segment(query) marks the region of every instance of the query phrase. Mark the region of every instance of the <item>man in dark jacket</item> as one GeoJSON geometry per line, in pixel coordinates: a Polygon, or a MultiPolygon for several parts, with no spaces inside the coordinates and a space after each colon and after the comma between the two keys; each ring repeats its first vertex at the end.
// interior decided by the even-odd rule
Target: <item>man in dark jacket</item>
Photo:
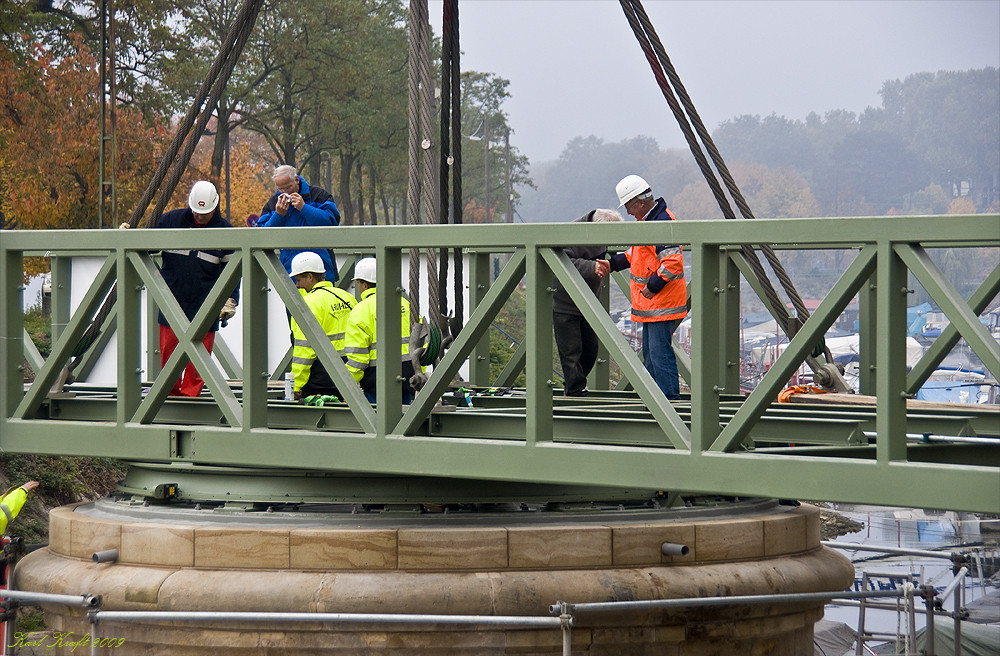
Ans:
{"type": "MultiPolygon", "coordinates": [[[[266,203],[257,222],[257,227],[333,227],[339,224],[340,214],[331,194],[318,186],[310,186],[302,177],[297,175],[295,168],[289,165],[280,165],[273,171],[273,179],[277,190],[266,203]]],[[[325,263],[325,279],[334,283],[338,278],[336,263],[332,252],[326,248],[312,249],[280,249],[280,260],[287,271],[291,272],[291,261],[298,253],[309,251],[317,253],[325,263]]]]}
{"type": "MultiPolygon", "coordinates": [[[[185,250],[163,249],[160,270],[165,282],[188,319],[192,320],[203,303],[232,255],[233,250],[185,250]]],[[[187,208],[173,210],[160,216],[155,228],[227,228],[231,226],[218,210],[219,195],[214,184],[209,181],[197,181],[190,191],[187,208]]],[[[191,362],[189,362],[170,392],[171,396],[199,396],[205,383],[191,362]]],[[[219,318],[210,327],[201,341],[210,354],[220,323],[234,316],[239,294],[238,284],[221,310],[219,318]]],[[[161,366],[165,364],[177,346],[178,340],[174,331],[168,324],[164,314],[160,311],[158,321],[160,327],[159,340],[161,356],[161,366]]],[[[129,223],[123,223],[120,228],[129,228],[129,223]]]]}
{"type": "MultiPolygon", "coordinates": [[[[588,395],[587,378],[596,361],[599,343],[596,334],[573,302],[561,283],[553,278],[553,326],[564,379],[564,396],[584,396],[588,395]]],[[[607,248],[603,246],[570,246],[563,250],[595,294],[599,294],[609,267],[606,257],[607,248]]],[[[621,221],[621,216],[613,210],[596,209],[573,221],[583,223],[621,221]]]]}

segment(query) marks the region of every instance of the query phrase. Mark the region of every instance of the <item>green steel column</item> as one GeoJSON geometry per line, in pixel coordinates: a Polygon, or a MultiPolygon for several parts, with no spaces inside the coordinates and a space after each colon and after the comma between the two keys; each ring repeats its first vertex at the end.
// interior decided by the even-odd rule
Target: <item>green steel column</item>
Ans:
{"type": "Polygon", "coordinates": [[[146,294],[145,329],[147,343],[146,356],[146,372],[145,379],[150,381],[156,378],[161,370],[161,353],[159,343],[159,325],[158,320],[159,310],[153,298],[148,293],[146,294]]]}
{"type": "Polygon", "coordinates": [[[235,252],[234,256],[242,257],[241,311],[243,315],[242,327],[243,347],[242,359],[243,365],[243,425],[245,430],[267,426],[267,383],[269,378],[268,361],[268,341],[269,337],[267,317],[268,305],[268,278],[253,256],[249,247],[235,252]]]}
{"type": "Polygon", "coordinates": [[[51,284],[51,336],[52,342],[57,341],[63,330],[68,323],[71,315],[72,263],[71,257],[52,256],[50,260],[51,284]]]}
{"type": "Polygon", "coordinates": [[[401,326],[400,302],[404,289],[400,284],[401,256],[398,248],[379,247],[377,251],[376,334],[377,361],[376,374],[376,390],[377,406],[376,423],[377,435],[384,436],[389,434],[402,417],[401,406],[402,401],[400,344],[401,326]]]}
{"type": "Polygon", "coordinates": [[[140,318],[142,282],[137,271],[128,260],[126,251],[122,249],[117,252],[117,315],[116,319],[117,351],[117,377],[118,385],[116,419],[119,424],[131,421],[142,400],[141,339],[142,335],[140,318]]]}
{"type": "Polygon", "coordinates": [[[723,259],[717,246],[706,244],[696,244],[691,246],[694,263],[690,292],[694,310],[692,322],[691,413],[691,453],[695,455],[708,450],[720,433],[719,419],[720,393],[724,384],[723,322],[728,303],[726,298],[727,290],[722,282],[723,259]]]}
{"type": "Polygon", "coordinates": [[[876,456],[880,464],[906,459],[906,397],[905,393],[906,377],[906,309],[909,296],[907,269],[888,240],[881,240],[878,246],[877,288],[877,321],[880,347],[876,357],[877,439],[876,456]]]}
{"type": "MultiPolygon", "coordinates": [[[[479,251],[469,251],[469,294],[468,311],[470,315],[479,306],[490,287],[490,265],[492,257],[491,253],[479,251]]],[[[469,362],[469,374],[471,384],[477,386],[490,386],[490,368],[489,335],[488,330],[473,349],[469,362]]]]}
{"type": "Polygon", "coordinates": [[[877,274],[873,274],[868,283],[861,287],[858,294],[859,302],[859,390],[861,394],[872,395],[876,393],[876,380],[875,369],[879,348],[879,337],[878,333],[876,285],[877,274]]]}
{"type": "Polygon", "coordinates": [[[552,390],[554,385],[552,369],[553,352],[552,299],[552,272],[543,260],[537,246],[529,243],[526,247],[526,312],[525,341],[527,352],[525,372],[526,376],[526,438],[529,444],[552,440],[553,408],[552,390]]]}
{"type": "Polygon", "coordinates": [[[741,364],[743,357],[742,349],[740,275],[739,270],[729,253],[724,251],[719,257],[720,288],[724,290],[721,307],[722,316],[720,321],[722,329],[721,335],[723,351],[722,364],[724,368],[721,383],[728,394],[739,394],[741,381],[741,364]]]}
{"type": "Polygon", "coordinates": [[[23,251],[0,250],[0,288],[2,295],[0,306],[2,321],[0,328],[0,419],[10,417],[20,401],[24,390],[23,385],[24,373],[23,369],[24,349],[23,339],[24,327],[23,296],[23,251]]]}

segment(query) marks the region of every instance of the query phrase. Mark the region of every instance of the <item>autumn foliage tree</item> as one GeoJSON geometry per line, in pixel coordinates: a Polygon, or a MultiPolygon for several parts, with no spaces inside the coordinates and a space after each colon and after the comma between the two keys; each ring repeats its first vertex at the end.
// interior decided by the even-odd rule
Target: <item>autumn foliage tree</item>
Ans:
{"type": "MultiPolygon", "coordinates": [[[[3,91],[0,119],[0,177],[3,181],[2,209],[8,217],[17,219],[19,229],[98,228],[100,107],[95,98],[99,83],[97,62],[80,37],[75,36],[75,54],[58,56],[40,43],[33,43],[26,49],[27,57],[19,58],[7,46],[0,46],[0,87],[3,91]]],[[[137,201],[156,162],[155,149],[167,136],[157,123],[150,124],[128,108],[119,109],[117,120],[117,158],[114,163],[117,179],[117,199],[120,207],[128,208],[137,201]]]]}

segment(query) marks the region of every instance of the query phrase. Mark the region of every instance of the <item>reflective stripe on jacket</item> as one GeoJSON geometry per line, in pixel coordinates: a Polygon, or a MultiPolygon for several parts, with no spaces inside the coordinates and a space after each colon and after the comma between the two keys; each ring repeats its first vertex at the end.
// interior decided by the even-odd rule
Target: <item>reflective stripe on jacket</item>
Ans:
{"type": "MultiPolygon", "coordinates": [[[[683,251],[679,245],[636,245],[627,249],[625,253],[629,263],[631,300],[632,305],[631,320],[637,322],[652,322],[683,318],[687,313],[687,294],[684,276],[683,251]],[[644,287],[655,293],[651,299],[646,298],[642,293],[644,287]]],[[[662,198],[658,200],[644,221],[675,220],[662,198]]]]}
{"type": "MultiPolygon", "coordinates": [[[[355,380],[361,383],[367,372],[368,378],[373,380],[371,373],[377,364],[376,337],[376,288],[372,287],[362,293],[361,298],[348,317],[344,346],[347,366],[355,380]]],[[[401,329],[400,352],[402,360],[409,361],[410,314],[410,304],[406,298],[401,298],[401,329]]]]}
{"type": "MultiPolygon", "coordinates": [[[[343,354],[346,329],[348,318],[357,301],[348,291],[334,286],[332,282],[326,280],[317,283],[309,292],[303,292],[305,302],[338,353],[343,354]]],[[[293,336],[293,347],[291,369],[294,376],[294,390],[299,391],[309,382],[314,370],[314,364],[318,365],[315,351],[309,344],[302,329],[293,316],[291,320],[291,328],[293,336]]],[[[324,368],[322,376],[329,378],[324,368]]],[[[314,373],[319,373],[319,366],[314,373]]],[[[321,384],[328,384],[324,380],[321,384]]]]}

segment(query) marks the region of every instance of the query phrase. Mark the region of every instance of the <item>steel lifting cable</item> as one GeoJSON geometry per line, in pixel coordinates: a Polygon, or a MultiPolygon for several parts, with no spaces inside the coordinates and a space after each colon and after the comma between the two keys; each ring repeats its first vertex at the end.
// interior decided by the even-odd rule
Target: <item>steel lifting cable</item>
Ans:
{"type": "MultiPolygon", "coordinates": [[[[689,116],[696,130],[732,197],[744,218],[750,219],[755,218],[747,202],[742,194],[696,109],[694,104],[681,81],[639,0],[633,0],[638,19],[649,37],[655,52],[662,66],[689,116]]],[[[760,247],[789,297],[802,323],[809,318],[809,313],[791,280],[770,244],[760,244],[760,247]]]]}
{"type": "MultiPolygon", "coordinates": [[[[620,0],[621,5],[637,39],[650,65],[659,87],[682,131],[692,153],[724,216],[728,218],[734,215],[732,208],[707,160],[686,116],[666,78],[662,67],[653,50],[650,40],[637,17],[631,0],[620,0]]],[[[782,322],[782,328],[788,331],[788,315],[755,252],[749,245],[743,244],[741,249],[755,275],[761,282],[768,300],[771,305],[778,320],[782,322]]]]}
{"type": "MultiPolygon", "coordinates": [[[[408,174],[408,223],[412,225],[428,223],[435,210],[433,191],[433,156],[430,137],[431,82],[429,57],[430,27],[428,19],[427,0],[411,0],[409,7],[408,92],[409,161],[408,174]]],[[[410,248],[409,253],[409,291],[411,326],[411,349],[427,334],[420,365],[430,364],[437,358],[441,336],[438,321],[429,321],[429,326],[420,327],[420,248],[410,248]]],[[[432,314],[441,306],[437,270],[437,254],[433,248],[426,249],[429,301],[432,314]]]]}
{"type": "MultiPolygon", "coordinates": [[[[682,130],[690,148],[725,217],[733,218],[734,214],[692,131],[690,126],[674,95],[675,89],[707,149],[741,212],[745,218],[753,218],[753,214],[737,186],[719,152],[670,61],[639,0],[620,0],[620,4],[647,59],[659,86],[682,130]],[[674,86],[672,90],[665,77],[664,72],[674,86]]],[[[809,314],[796,289],[773,249],[765,243],[760,246],[796,310],[798,318],[790,317],[753,249],[744,243],[741,250],[753,272],[760,282],[765,294],[785,332],[790,336],[808,319],[809,314]]],[[[811,356],[806,360],[815,373],[820,367],[811,356]]],[[[832,355],[824,343],[824,351],[828,362],[832,362],[832,355]]]]}
{"type": "MultiPolygon", "coordinates": [[[[203,106],[205,110],[201,115],[194,132],[197,136],[189,140],[181,159],[177,162],[167,186],[162,190],[153,216],[161,214],[186,166],[220,96],[225,87],[252,30],[264,0],[247,0],[240,9],[223,42],[222,48],[197,92],[195,100],[180,125],[171,143],[159,164],[154,176],[130,217],[129,224],[133,228],[138,226],[155,192],[159,188],[181,145],[189,135],[191,127],[203,106]]],[[[84,355],[97,338],[103,324],[117,300],[117,286],[113,285],[103,303],[71,354],[71,360],[60,376],[61,382],[72,382],[72,372],[82,361],[84,355]]]]}
{"type": "MultiPolygon", "coordinates": [[[[137,227],[153,196],[165,177],[168,169],[173,162],[179,151],[213,86],[224,66],[235,65],[246,39],[243,34],[249,35],[264,0],[247,0],[241,8],[224,40],[218,55],[201,85],[189,110],[178,126],[176,134],[159,164],[154,176],[132,214],[129,221],[131,227],[137,227]]],[[[209,115],[215,103],[210,103],[207,107],[209,115]]],[[[224,84],[219,87],[221,93],[224,84]]],[[[172,194],[172,189],[165,196],[172,194]]]]}
{"type": "MultiPolygon", "coordinates": [[[[441,101],[440,108],[439,199],[440,203],[439,220],[441,224],[448,224],[450,197],[449,191],[450,159],[454,161],[449,150],[451,123],[451,45],[454,35],[451,29],[453,0],[444,0],[443,6],[441,63],[441,101]]],[[[439,294],[442,299],[446,299],[446,287],[449,265],[447,248],[442,246],[439,250],[439,294]]],[[[447,314],[446,301],[437,309],[442,316],[447,314]]]]}
{"type": "MultiPolygon", "coordinates": [[[[441,67],[442,71],[441,120],[440,142],[441,146],[439,184],[440,196],[440,223],[448,224],[449,208],[449,177],[451,181],[451,207],[454,224],[462,224],[461,147],[461,84],[458,0],[445,0],[443,6],[441,67]]],[[[462,281],[463,277],[463,267],[462,250],[453,248],[454,262],[455,316],[460,320],[464,310],[462,281]]],[[[440,316],[447,316],[448,249],[441,248],[440,255],[439,293],[441,297],[440,316]]]]}
{"type": "MultiPolygon", "coordinates": [[[[420,178],[418,164],[420,148],[419,133],[419,72],[417,64],[419,57],[420,30],[418,26],[419,6],[423,0],[410,0],[408,21],[409,25],[408,58],[408,167],[407,212],[408,224],[415,225],[419,223],[420,178]]],[[[419,317],[420,313],[419,282],[419,266],[420,254],[418,248],[409,248],[409,281],[411,312],[411,326],[414,316],[419,317]]]]}
{"type": "MultiPolygon", "coordinates": [[[[412,225],[428,223],[434,212],[433,183],[433,156],[431,151],[430,92],[429,38],[430,26],[428,20],[427,0],[411,0],[409,7],[409,22],[408,77],[409,84],[408,121],[409,132],[408,223],[412,225]]],[[[409,251],[409,283],[411,310],[411,326],[419,321],[420,313],[419,273],[420,249],[412,247],[409,251]]],[[[437,255],[431,248],[426,250],[430,306],[436,309],[439,305],[439,297],[437,277],[437,255]]]]}
{"type": "MultiPolygon", "coordinates": [[[[433,84],[430,65],[430,51],[431,33],[427,0],[420,0],[421,13],[419,19],[420,55],[418,60],[421,90],[419,107],[420,113],[420,134],[424,135],[421,145],[422,155],[421,159],[423,223],[427,224],[432,222],[432,218],[437,209],[434,194],[434,158],[431,146],[431,111],[433,100],[433,84]]],[[[432,248],[426,248],[425,252],[428,281],[429,305],[436,312],[440,305],[437,252],[432,248]]]]}
{"type": "MultiPolygon", "coordinates": [[[[451,43],[450,56],[452,119],[452,201],[453,223],[458,225],[463,223],[463,210],[464,206],[462,180],[462,129],[461,98],[462,94],[461,83],[459,15],[459,0],[447,0],[446,5],[453,4],[450,14],[450,23],[451,43]]],[[[460,327],[464,314],[464,262],[462,250],[458,248],[453,250],[454,266],[454,319],[460,327]]],[[[452,326],[452,337],[456,336],[456,326],[452,326]]]]}

